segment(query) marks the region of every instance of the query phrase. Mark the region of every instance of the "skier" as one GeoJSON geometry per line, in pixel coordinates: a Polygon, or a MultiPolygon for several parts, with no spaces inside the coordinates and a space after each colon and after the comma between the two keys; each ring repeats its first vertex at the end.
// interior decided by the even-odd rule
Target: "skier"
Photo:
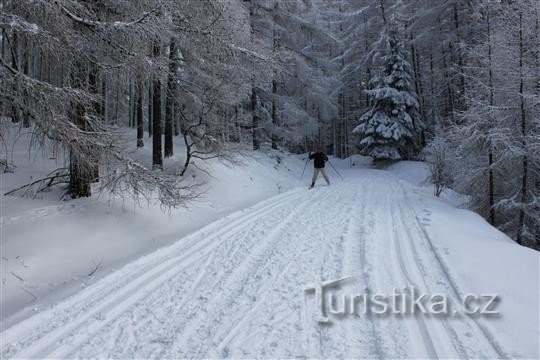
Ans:
{"type": "Polygon", "coordinates": [[[329,186],[330,182],[324,168],[325,166],[325,162],[329,160],[326,154],[318,149],[318,151],[312,154],[311,152],[309,155],[309,160],[314,160],[314,172],[310,188],[311,190],[314,186],[318,176],[320,172],[329,186]]]}

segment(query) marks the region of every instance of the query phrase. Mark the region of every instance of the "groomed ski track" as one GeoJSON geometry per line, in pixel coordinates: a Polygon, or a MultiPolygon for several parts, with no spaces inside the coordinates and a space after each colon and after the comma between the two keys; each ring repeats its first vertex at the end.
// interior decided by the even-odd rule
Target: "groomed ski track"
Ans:
{"type": "Polygon", "coordinates": [[[444,293],[457,302],[462,295],[458,284],[441,258],[411,205],[418,199],[415,188],[384,171],[372,170],[345,171],[345,178],[329,187],[319,186],[312,190],[298,189],[280,195],[218,221],[168,247],[133,262],[50,309],[44,311],[2,332],[2,358],[291,358],[503,358],[509,357],[480,318],[456,317],[350,315],[331,318],[331,324],[319,324],[316,320],[316,306],[314,294],[304,292],[304,288],[315,281],[353,276],[352,281],[342,284],[344,291],[358,293],[374,291],[391,294],[393,289],[412,286],[427,294],[444,293]]]}

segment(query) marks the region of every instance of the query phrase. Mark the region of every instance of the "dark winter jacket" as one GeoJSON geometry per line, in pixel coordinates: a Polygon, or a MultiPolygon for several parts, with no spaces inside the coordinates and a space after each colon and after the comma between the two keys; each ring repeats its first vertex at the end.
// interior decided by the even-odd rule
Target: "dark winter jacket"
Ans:
{"type": "Polygon", "coordinates": [[[317,168],[324,168],[325,166],[325,162],[328,161],[328,157],[324,153],[320,152],[315,152],[317,153],[310,154],[309,157],[310,160],[314,159],[314,167],[317,168]]]}

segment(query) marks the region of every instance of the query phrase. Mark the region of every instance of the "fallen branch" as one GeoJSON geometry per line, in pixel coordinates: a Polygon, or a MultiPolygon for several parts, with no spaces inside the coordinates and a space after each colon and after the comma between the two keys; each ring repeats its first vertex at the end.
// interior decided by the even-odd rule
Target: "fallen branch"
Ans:
{"type": "Polygon", "coordinates": [[[34,192],[36,193],[40,192],[49,187],[62,183],[67,183],[69,180],[69,173],[60,173],[61,170],[68,170],[62,167],[62,169],[58,169],[52,172],[57,172],[53,175],[50,175],[46,177],[42,178],[9,191],[3,194],[4,196],[8,196],[24,189],[33,188],[36,184],[45,183],[45,185],[39,188],[34,192]],[[60,181],[55,181],[60,179],[60,181]]]}
{"type": "Polygon", "coordinates": [[[100,262],[96,264],[93,260],[93,262],[95,266],[93,270],[86,276],[90,277],[92,276],[102,267],[103,261],[104,260],[100,260],[100,262]]]}
{"type": "Polygon", "coordinates": [[[24,279],[23,278],[12,271],[9,272],[16,278],[22,282],[24,282],[24,279]]]}
{"type": "Polygon", "coordinates": [[[33,297],[34,300],[37,300],[38,299],[37,296],[36,296],[31,292],[24,287],[25,286],[20,286],[20,288],[33,297]]]}

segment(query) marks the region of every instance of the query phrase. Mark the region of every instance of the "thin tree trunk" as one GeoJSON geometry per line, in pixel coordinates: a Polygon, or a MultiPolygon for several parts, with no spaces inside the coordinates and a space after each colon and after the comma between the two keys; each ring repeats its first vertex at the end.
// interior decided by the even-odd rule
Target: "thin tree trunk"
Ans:
{"type": "MultiPolygon", "coordinates": [[[[448,99],[447,107],[445,116],[450,116],[452,120],[452,123],[455,123],[455,106],[454,95],[451,83],[452,83],[449,72],[449,69],[446,56],[446,51],[443,43],[441,48],[443,63],[443,70],[445,81],[447,85],[448,99]]],[[[443,34],[442,23],[439,17],[439,29],[441,34],[443,34]]]]}
{"type": "MultiPolygon", "coordinates": [[[[90,68],[88,74],[88,80],[89,92],[97,97],[98,95],[98,85],[97,81],[98,77],[98,67],[94,64],[90,64],[90,68]]],[[[95,159],[92,163],[93,163],[89,170],[92,176],[92,182],[99,182],[99,160],[95,159]]],[[[93,105],[93,110],[96,116],[100,116],[100,102],[96,101],[93,105]]]]}
{"type": "Polygon", "coordinates": [[[148,129],[149,137],[152,137],[153,133],[153,99],[152,84],[149,84],[148,89],[148,129]]]}
{"type": "Polygon", "coordinates": [[[273,127],[272,134],[271,138],[272,142],[271,146],[273,150],[278,148],[277,143],[277,137],[275,131],[276,133],[277,127],[277,106],[276,102],[277,86],[277,82],[275,78],[272,82],[272,121],[273,127]]]}
{"type": "MultiPolygon", "coordinates": [[[[22,47],[23,45],[22,54],[22,63],[23,73],[28,76],[30,76],[30,40],[28,36],[24,35],[23,36],[23,42],[22,47]]],[[[25,128],[29,128],[30,126],[30,120],[28,114],[24,113],[22,113],[22,117],[23,127],[25,128]]]]}
{"type": "Polygon", "coordinates": [[[134,126],[134,114],[133,110],[134,106],[133,83],[131,80],[131,76],[130,75],[129,86],[129,91],[128,100],[129,98],[128,105],[128,115],[129,119],[128,121],[128,125],[130,128],[134,126]]]}
{"type": "Polygon", "coordinates": [[[258,150],[260,148],[260,144],[258,132],[258,117],[256,113],[257,105],[257,98],[256,91],[255,87],[252,87],[251,101],[252,119],[252,134],[253,148],[254,150],[258,150]]]}
{"type": "MultiPolygon", "coordinates": [[[[410,35],[411,47],[412,65],[414,74],[415,84],[415,90],[418,97],[420,108],[420,115],[423,122],[426,118],[425,109],[425,101],[423,92],[423,88],[421,78],[421,74],[419,66],[419,55],[416,49],[414,42],[413,36],[411,31],[410,35]]],[[[425,144],[425,129],[422,129],[420,136],[420,145],[422,148],[425,144]]]]}
{"type": "MultiPolygon", "coordinates": [[[[456,50],[458,59],[457,63],[459,71],[460,88],[461,98],[464,98],[466,89],[465,82],[464,64],[463,53],[458,47],[456,50]]],[[[454,4],[454,25],[457,38],[456,44],[459,46],[461,42],[461,40],[459,14],[458,8],[456,4],[454,4]]]]}
{"type": "MultiPolygon", "coordinates": [[[[536,51],[536,56],[535,62],[536,68],[536,78],[535,91],[538,98],[540,98],[540,51],[536,51]]],[[[540,50],[540,8],[536,6],[535,17],[535,32],[536,48],[540,50]]],[[[537,247],[540,248],[540,223],[537,223],[534,230],[536,235],[534,235],[537,247]]],[[[540,192],[540,176],[536,176],[536,180],[534,185],[536,193],[539,194],[540,192]]],[[[540,215],[540,206],[537,201],[537,205],[535,205],[535,213],[540,215]]],[[[540,112],[540,104],[536,104],[536,110],[540,112]]],[[[533,178],[535,177],[533,174],[533,178]]]]}
{"type": "Polygon", "coordinates": [[[520,65],[520,84],[519,88],[521,120],[521,136],[523,152],[522,161],[522,173],[521,196],[520,203],[521,201],[521,207],[519,211],[517,241],[519,244],[523,244],[523,237],[525,233],[525,226],[524,222],[525,218],[525,211],[524,207],[526,203],[527,199],[528,169],[527,142],[527,127],[525,103],[524,84],[524,52],[523,25],[523,15],[520,10],[519,17],[519,23],[520,27],[519,29],[520,65]]]}
{"type": "Polygon", "coordinates": [[[385,11],[384,0],[379,0],[379,3],[384,26],[386,27],[387,25],[387,20],[385,11]]]}
{"type": "Polygon", "coordinates": [[[106,75],[102,72],[101,79],[101,97],[100,108],[99,112],[103,122],[107,124],[107,80],[106,75]]]}
{"type": "Polygon", "coordinates": [[[117,83],[115,105],[115,112],[113,124],[116,125],[118,124],[119,109],[120,99],[120,84],[119,86],[120,80],[120,75],[118,75],[117,78],[117,83]]]}
{"type": "MultiPolygon", "coordinates": [[[[495,226],[496,224],[495,204],[494,195],[494,174],[493,169],[494,159],[492,147],[491,142],[488,146],[488,186],[489,216],[489,221],[491,225],[495,226]]],[[[493,109],[494,103],[493,71],[492,58],[491,26],[490,19],[489,6],[487,12],[487,25],[488,47],[489,76],[490,99],[489,101],[490,109],[493,109]]]]}
{"type": "Polygon", "coordinates": [[[144,147],[144,118],[143,111],[144,89],[144,82],[140,74],[137,86],[137,143],[137,147],[144,147]]]}
{"type": "MultiPolygon", "coordinates": [[[[161,102],[161,85],[160,74],[153,74],[153,102],[152,106],[153,110],[153,124],[152,129],[153,135],[153,169],[163,169],[162,135],[161,102]]],[[[153,55],[155,59],[159,58],[161,50],[159,42],[155,42],[153,49],[153,55]]]]}
{"type": "Polygon", "coordinates": [[[176,55],[176,49],[175,40],[172,38],[170,42],[169,51],[170,49],[169,60],[169,67],[166,98],[165,119],[165,142],[164,157],[172,157],[174,153],[173,145],[174,127],[173,123],[174,119],[173,115],[174,99],[176,79],[175,78],[177,68],[176,55]]]}
{"type": "MultiPolygon", "coordinates": [[[[11,65],[15,70],[19,70],[18,63],[18,38],[17,33],[14,29],[12,39],[10,44],[11,52],[11,65]]],[[[12,122],[17,124],[20,120],[19,111],[16,106],[13,105],[11,108],[12,122]]],[[[18,86],[15,83],[14,86],[18,86]]]]}

